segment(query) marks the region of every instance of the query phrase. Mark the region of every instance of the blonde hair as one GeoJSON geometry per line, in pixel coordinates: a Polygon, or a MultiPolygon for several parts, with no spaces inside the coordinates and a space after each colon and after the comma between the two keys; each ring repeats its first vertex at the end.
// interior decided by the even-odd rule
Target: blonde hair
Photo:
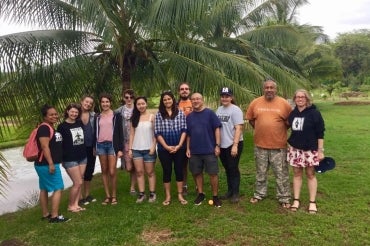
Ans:
{"type": "Polygon", "coordinates": [[[312,104],[312,98],[310,94],[309,94],[307,90],[303,89],[299,89],[294,93],[293,100],[294,101],[295,101],[297,93],[303,93],[305,95],[306,99],[306,103],[307,105],[305,106],[311,106],[312,104]]]}

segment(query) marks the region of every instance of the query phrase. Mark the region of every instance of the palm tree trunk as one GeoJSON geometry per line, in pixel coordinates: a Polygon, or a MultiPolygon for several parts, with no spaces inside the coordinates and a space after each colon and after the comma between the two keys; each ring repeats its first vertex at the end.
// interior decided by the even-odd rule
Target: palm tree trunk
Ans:
{"type": "Polygon", "coordinates": [[[130,69],[125,66],[124,66],[121,73],[122,89],[122,93],[127,89],[131,89],[131,73],[130,69]]]}

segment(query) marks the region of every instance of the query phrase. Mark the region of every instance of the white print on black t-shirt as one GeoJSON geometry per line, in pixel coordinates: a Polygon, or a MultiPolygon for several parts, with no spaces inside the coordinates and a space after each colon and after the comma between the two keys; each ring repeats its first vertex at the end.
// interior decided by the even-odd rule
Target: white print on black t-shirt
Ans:
{"type": "Polygon", "coordinates": [[[84,138],[83,129],[80,127],[76,128],[74,128],[70,129],[72,137],[73,143],[73,145],[79,145],[84,144],[84,138]]]}
{"type": "Polygon", "coordinates": [[[54,136],[55,134],[55,141],[57,142],[61,142],[63,140],[62,136],[59,132],[55,132],[54,136]]]}
{"type": "Polygon", "coordinates": [[[292,130],[298,131],[302,131],[303,129],[304,122],[304,118],[301,118],[295,117],[292,123],[292,130]]]}

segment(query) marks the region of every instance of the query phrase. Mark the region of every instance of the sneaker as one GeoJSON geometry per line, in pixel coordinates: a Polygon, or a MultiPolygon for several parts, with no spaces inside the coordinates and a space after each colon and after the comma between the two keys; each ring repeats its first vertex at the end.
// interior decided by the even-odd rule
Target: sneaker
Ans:
{"type": "Polygon", "coordinates": [[[183,186],[182,193],[183,196],[187,196],[188,194],[188,188],[185,184],[185,186],[183,186]]]}
{"type": "Polygon", "coordinates": [[[154,203],[156,200],[156,194],[153,192],[151,192],[149,196],[148,202],[150,203],[154,203]]]}
{"type": "Polygon", "coordinates": [[[69,221],[71,219],[63,217],[63,215],[60,215],[54,218],[50,218],[49,220],[49,223],[60,223],[69,221]]]}
{"type": "Polygon", "coordinates": [[[205,199],[205,194],[203,193],[199,193],[197,197],[194,201],[194,204],[197,205],[201,205],[202,203],[205,199]]]}
{"type": "Polygon", "coordinates": [[[83,205],[86,205],[90,203],[98,201],[93,197],[89,195],[83,200],[86,200],[84,201],[88,203],[83,205]]]}
{"type": "Polygon", "coordinates": [[[231,198],[232,197],[232,193],[228,191],[229,192],[227,192],[223,195],[218,198],[222,200],[227,200],[231,198]]]}
{"type": "Polygon", "coordinates": [[[145,199],[146,198],[144,193],[139,193],[138,197],[137,198],[136,203],[142,203],[145,199]]]}
{"type": "Polygon", "coordinates": [[[221,201],[218,197],[214,197],[213,199],[213,203],[214,207],[220,208],[222,206],[222,202],[221,201]]]}
{"type": "Polygon", "coordinates": [[[80,199],[78,203],[79,206],[88,205],[89,203],[90,202],[85,199],[80,199]]]}

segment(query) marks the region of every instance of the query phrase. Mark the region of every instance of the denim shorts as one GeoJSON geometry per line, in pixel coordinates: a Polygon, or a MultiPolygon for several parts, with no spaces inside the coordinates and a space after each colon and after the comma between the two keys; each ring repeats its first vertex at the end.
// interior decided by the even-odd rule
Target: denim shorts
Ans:
{"type": "Polygon", "coordinates": [[[62,164],[65,169],[71,168],[77,166],[84,164],[85,166],[87,163],[87,157],[86,157],[82,159],[77,161],[71,161],[63,162],[63,164],[62,164]]]}
{"type": "Polygon", "coordinates": [[[96,155],[115,155],[115,152],[113,147],[113,143],[110,141],[107,141],[103,142],[98,142],[97,144],[96,151],[96,155]]]}
{"type": "Polygon", "coordinates": [[[149,154],[150,151],[148,150],[132,150],[133,158],[133,160],[139,159],[143,159],[145,163],[146,162],[155,162],[156,160],[156,153],[155,153],[152,155],[149,154]]]}

